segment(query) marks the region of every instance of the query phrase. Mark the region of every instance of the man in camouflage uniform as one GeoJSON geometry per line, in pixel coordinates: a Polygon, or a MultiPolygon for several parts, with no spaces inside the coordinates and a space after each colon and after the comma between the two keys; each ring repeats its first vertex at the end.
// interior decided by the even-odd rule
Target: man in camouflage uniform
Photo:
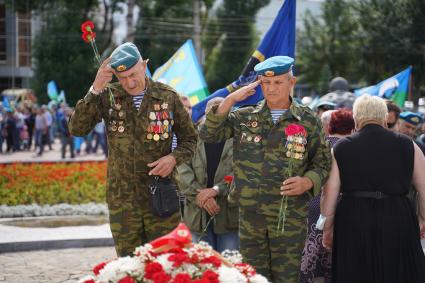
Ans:
{"type": "Polygon", "coordinates": [[[100,67],[90,90],[83,99],[79,100],[69,121],[70,132],[76,136],[85,136],[103,119],[106,125],[109,155],[108,162],[107,199],[111,228],[118,256],[130,255],[136,247],[169,232],[178,225],[180,218],[178,211],[168,218],[161,218],[152,214],[149,208],[150,195],[148,191],[149,175],[167,176],[171,174],[175,166],[190,159],[194,151],[197,138],[193,125],[177,94],[171,87],[148,79],[145,74],[147,62],[142,59],[136,46],[130,42],[119,46],[100,67]],[[176,134],[178,141],[178,147],[171,153],[172,132],[176,134]],[[110,84],[114,74],[119,82],[110,84]],[[109,95],[107,88],[112,89],[113,99],[109,95]]]}
{"type": "Polygon", "coordinates": [[[255,266],[258,272],[266,276],[273,282],[298,282],[301,255],[306,235],[306,218],[310,198],[319,192],[328,175],[331,163],[330,149],[326,143],[320,122],[309,108],[298,105],[290,96],[296,81],[292,74],[291,68],[294,60],[286,56],[276,56],[256,65],[255,70],[259,75],[259,80],[232,93],[218,106],[208,113],[206,121],[200,132],[200,137],[207,142],[226,140],[233,137],[234,174],[235,190],[232,196],[237,199],[240,207],[240,224],[239,231],[241,252],[247,262],[255,266]],[[255,93],[255,88],[261,84],[265,99],[259,102],[256,107],[248,107],[230,112],[234,104],[243,100],[255,93]],[[295,153],[284,131],[291,124],[305,127],[307,134],[297,146],[295,153]],[[284,232],[277,228],[282,195],[288,195],[284,232]],[[289,164],[292,164],[292,175],[287,170],[289,164]]]}

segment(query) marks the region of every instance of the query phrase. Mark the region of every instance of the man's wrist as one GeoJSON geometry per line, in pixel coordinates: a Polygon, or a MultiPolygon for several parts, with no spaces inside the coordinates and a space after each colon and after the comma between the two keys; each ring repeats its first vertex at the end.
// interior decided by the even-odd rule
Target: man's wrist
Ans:
{"type": "Polygon", "coordinates": [[[101,91],[95,89],[93,85],[92,85],[89,90],[89,92],[90,92],[96,95],[100,94],[101,91]]]}

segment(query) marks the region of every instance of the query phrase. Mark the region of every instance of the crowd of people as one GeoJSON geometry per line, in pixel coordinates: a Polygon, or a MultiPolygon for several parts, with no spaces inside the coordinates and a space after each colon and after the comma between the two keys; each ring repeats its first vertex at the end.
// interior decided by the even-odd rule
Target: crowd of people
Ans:
{"type": "Polygon", "coordinates": [[[0,106],[0,154],[11,154],[15,152],[26,151],[35,151],[34,157],[41,157],[46,150],[52,150],[52,145],[60,139],[61,149],[61,156],[63,160],[67,155],[71,158],[81,154],[82,148],[86,154],[96,154],[100,148],[102,153],[107,157],[107,145],[105,131],[103,122],[100,122],[86,137],[76,137],[71,135],[68,129],[68,120],[73,110],[67,104],[63,103],[58,107],[55,103],[49,108],[47,105],[37,106],[38,105],[28,106],[24,103],[20,103],[12,108],[0,106]]]}

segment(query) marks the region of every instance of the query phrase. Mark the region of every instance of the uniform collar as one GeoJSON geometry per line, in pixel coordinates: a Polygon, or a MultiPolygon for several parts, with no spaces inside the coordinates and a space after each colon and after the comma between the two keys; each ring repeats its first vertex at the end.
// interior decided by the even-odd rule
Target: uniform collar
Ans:
{"type": "MultiPolygon", "coordinates": [[[[302,107],[290,96],[291,104],[289,110],[289,111],[292,116],[293,117],[299,121],[304,111],[302,107]]],[[[271,110],[267,107],[266,100],[264,99],[257,103],[257,104],[255,108],[252,113],[262,113],[265,111],[271,112],[269,111],[271,110]]]]}

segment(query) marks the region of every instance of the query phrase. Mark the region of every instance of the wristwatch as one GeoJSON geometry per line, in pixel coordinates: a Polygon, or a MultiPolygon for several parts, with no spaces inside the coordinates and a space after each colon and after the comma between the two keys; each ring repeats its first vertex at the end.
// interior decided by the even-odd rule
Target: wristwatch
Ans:
{"type": "Polygon", "coordinates": [[[93,94],[97,95],[101,92],[95,90],[93,86],[94,85],[92,85],[89,90],[89,92],[93,93],[93,94]]]}
{"type": "Polygon", "coordinates": [[[214,190],[218,193],[219,193],[219,186],[217,185],[215,185],[211,188],[214,190]]]}
{"type": "Polygon", "coordinates": [[[325,222],[327,217],[323,216],[321,213],[318,220],[316,223],[316,229],[319,230],[323,230],[325,222]]]}

